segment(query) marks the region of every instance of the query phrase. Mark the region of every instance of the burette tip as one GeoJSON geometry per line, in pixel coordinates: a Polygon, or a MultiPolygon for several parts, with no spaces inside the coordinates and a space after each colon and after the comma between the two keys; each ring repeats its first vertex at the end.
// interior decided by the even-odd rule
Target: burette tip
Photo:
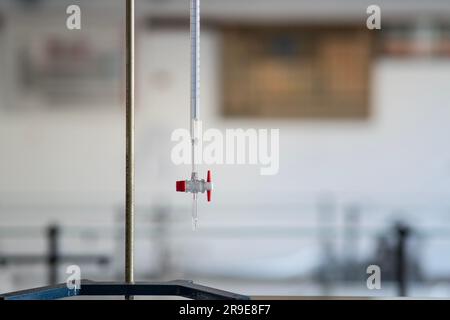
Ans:
{"type": "Polygon", "coordinates": [[[192,229],[193,231],[197,231],[198,227],[198,218],[194,218],[193,216],[192,221],[192,229]]]}

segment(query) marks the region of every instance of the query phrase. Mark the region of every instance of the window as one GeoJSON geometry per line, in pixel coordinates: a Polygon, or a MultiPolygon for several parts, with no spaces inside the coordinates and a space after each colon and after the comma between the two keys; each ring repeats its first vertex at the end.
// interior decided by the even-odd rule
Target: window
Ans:
{"type": "Polygon", "coordinates": [[[370,65],[372,54],[372,37],[369,31],[354,27],[225,27],[223,31],[223,96],[224,112],[227,117],[287,117],[310,118],[346,118],[365,119],[369,113],[369,91],[370,65]]]}

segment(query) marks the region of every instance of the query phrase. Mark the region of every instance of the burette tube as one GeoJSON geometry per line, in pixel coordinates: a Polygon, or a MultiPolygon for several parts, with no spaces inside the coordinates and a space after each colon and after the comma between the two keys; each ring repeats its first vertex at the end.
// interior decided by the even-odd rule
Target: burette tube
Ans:
{"type": "MultiPolygon", "coordinates": [[[[191,144],[192,180],[198,180],[197,169],[196,151],[198,142],[198,122],[200,118],[200,41],[200,0],[191,0],[190,15],[191,58],[191,89],[190,118],[191,144]]],[[[196,230],[198,218],[197,211],[197,194],[193,193],[193,200],[192,213],[193,229],[196,230]]]]}

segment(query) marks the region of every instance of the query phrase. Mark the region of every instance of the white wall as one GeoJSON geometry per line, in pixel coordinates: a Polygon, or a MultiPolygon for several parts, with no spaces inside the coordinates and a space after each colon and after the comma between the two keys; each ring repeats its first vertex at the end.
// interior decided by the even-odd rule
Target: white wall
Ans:
{"type": "MultiPolygon", "coordinates": [[[[450,62],[446,60],[381,60],[374,65],[373,82],[372,116],[368,122],[345,122],[293,120],[261,121],[228,120],[220,117],[220,38],[214,32],[204,32],[202,42],[202,116],[206,127],[231,128],[279,128],[281,133],[280,154],[281,159],[279,176],[261,177],[257,166],[229,166],[213,167],[217,187],[214,204],[218,206],[239,202],[257,203],[262,200],[277,203],[307,201],[322,191],[332,192],[343,198],[383,201],[413,202],[445,200],[450,186],[450,151],[445,145],[450,129],[446,123],[450,116],[448,85],[450,78],[450,62]]],[[[0,160],[0,190],[3,204],[91,204],[120,205],[123,199],[123,112],[113,108],[87,112],[69,111],[24,114],[1,111],[0,142],[2,153],[0,160]]],[[[137,180],[138,202],[144,205],[150,204],[154,196],[163,196],[167,202],[183,203],[188,198],[173,192],[173,181],[188,175],[189,167],[175,167],[170,161],[170,135],[173,129],[188,126],[189,72],[189,43],[186,33],[177,31],[159,31],[142,35],[139,40],[137,135],[137,180]]]]}

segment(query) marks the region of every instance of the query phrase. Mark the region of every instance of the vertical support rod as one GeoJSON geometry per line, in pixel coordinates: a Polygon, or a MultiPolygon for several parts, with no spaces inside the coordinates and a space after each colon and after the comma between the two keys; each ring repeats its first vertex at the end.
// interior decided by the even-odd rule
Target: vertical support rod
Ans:
{"type": "Polygon", "coordinates": [[[134,159],[134,75],[135,23],[135,0],[126,0],[126,193],[125,200],[126,204],[125,209],[126,218],[125,235],[125,281],[128,283],[134,283],[134,200],[134,178],[135,174],[134,159]]]}
{"type": "Polygon", "coordinates": [[[400,224],[396,226],[397,239],[396,258],[397,258],[396,265],[396,275],[398,287],[398,295],[401,297],[406,297],[408,294],[408,288],[407,283],[408,279],[407,252],[407,244],[410,233],[409,228],[404,225],[400,224]]]}
{"type": "Polygon", "coordinates": [[[50,225],[47,230],[48,246],[48,255],[47,259],[48,267],[48,281],[49,285],[54,285],[58,283],[58,268],[60,260],[58,243],[59,245],[59,237],[60,233],[59,231],[59,227],[55,225],[50,225]]]}

